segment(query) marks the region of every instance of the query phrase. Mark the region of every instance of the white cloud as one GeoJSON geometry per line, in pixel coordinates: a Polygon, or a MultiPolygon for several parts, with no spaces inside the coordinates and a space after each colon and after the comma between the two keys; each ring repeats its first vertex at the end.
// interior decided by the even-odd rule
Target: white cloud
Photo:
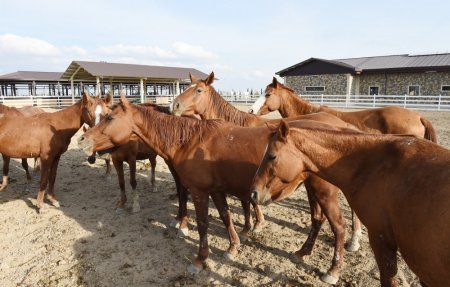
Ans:
{"type": "Polygon", "coordinates": [[[84,56],[88,54],[87,50],[81,47],[75,46],[71,46],[69,47],[65,47],[62,49],[66,52],[72,53],[77,55],[84,56]]]}
{"type": "Polygon", "coordinates": [[[46,41],[35,38],[29,37],[24,37],[12,34],[4,34],[0,36],[0,53],[13,54],[25,55],[36,56],[56,56],[61,54],[61,50],[46,41]]]}
{"type": "Polygon", "coordinates": [[[216,55],[206,50],[202,47],[201,46],[197,46],[182,42],[175,42],[173,45],[175,51],[181,55],[187,56],[195,58],[208,59],[212,59],[216,58],[216,55]]]}
{"type": "Polygon", "coordinates": [[[150,46],[134,45],[128,45],[119,44],[115,45],[107,46],[102,46],[98,48],[99,53],[104,53],[110,55],[118,55],[116,54],[122,55],[126,54],[145,55],[153,55],[162,58],[176,58],[176,54],[171,51],[165,50],[159,47],[150,46]]]}

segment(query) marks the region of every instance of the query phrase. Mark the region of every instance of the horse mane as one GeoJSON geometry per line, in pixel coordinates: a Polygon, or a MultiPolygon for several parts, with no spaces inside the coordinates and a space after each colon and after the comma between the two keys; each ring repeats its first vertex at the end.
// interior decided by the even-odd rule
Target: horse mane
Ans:
{"type": "Polygon", "coordinates": [[[230,122],[236,125],[245,127],[249,125],[250,123],[256,116],[239,110],[226,101],[214,88],[210,86],[211,93],[210,94],[210,107],[216,111],[218,116],[227,122],[230,122]]]}
{"type": "Polygon", "coordinates": [[[177,117],[157,111],[158,110],[139,105],[134,105],[135,109],[139,111],[144,126],[144,130],[153,132],[147,134],[151,141],[161,144],[166,148],[174,146],[180,147],[192,140],[196,135],[201,142],[206,135],[211,132],[215,132],[222,121],[220,120],[200,120],[189,118],[177,117]]]}
{"type": "Polygon", "coordinates": [[[138,105],[141,105],[139,106],[150,107],[159,112],[167,114],[171,114],[169,106],[165,106],[152,103],[143,103],[138,105]]]}

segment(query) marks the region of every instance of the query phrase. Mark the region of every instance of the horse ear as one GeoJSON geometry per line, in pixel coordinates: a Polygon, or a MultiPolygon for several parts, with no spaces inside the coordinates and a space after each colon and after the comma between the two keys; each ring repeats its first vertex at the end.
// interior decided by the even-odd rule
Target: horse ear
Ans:
{"type": "Polygon", "coordinates": [[[272,85],[275,89],[276,88],[278,84],[278,82],[275,76],[273,78],[272,85]]]}
{"type": "Polygon", "coordinates": [[[278,130],[280,137],[284,142],[287,141],[287,137],[289,136],[289,126],[287,122],[283,120],[281,120],[278,130]]]}
{"type": "Polygon", "coordinates": [[[87,91],[86,90],[83,92],[82,101],[83,105],[85,105],[89,104],[90,100],[90,96],[89,96],[87,91]]]}
{"type": "Polygon", "coordinates": [[[214,79],[214,72],[211,72],[211,73],[205,80],[206,85],[209,86],[213,83],[214,79]]]}
{"type": "Polygon", "coordinates": [[[107,106],[108,105],[112,103],[112,97],[110,93],[111,92],[107,92],[106,96],[105,94],[105,98],[104,101],[107,106]]]}
{"type": "Polygon", "coordinates": [[[82,129],[83,127],[83,132],[86,132],[87,130],[86,126],[84,124],[83,126],[82,129]]]}
{"type": "Polygon", "coordinates": [[[129,107],[130,104],[125,95],[125,91],[123,89],[120,94],[120,102],[123,106],[125,110],[128,106],[129,107]]]}
{"type": "Polygon", "coordinates": [[[192,84],[193,83],[194,83],[198,81],[198,79],[190,72],[189,71],[189,76],[192,84]]]}

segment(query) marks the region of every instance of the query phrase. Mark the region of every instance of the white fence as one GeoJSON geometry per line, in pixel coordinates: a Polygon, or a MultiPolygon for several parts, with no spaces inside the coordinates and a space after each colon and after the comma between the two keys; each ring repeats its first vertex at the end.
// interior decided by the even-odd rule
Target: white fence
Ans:
{"type": "MultiPolygon", "coordinates": [[[[8,97],[0,96],[0,103],[9,106],[19,107],[28,106],[37,106],[43,108],[60,108],[69,106],[73,104],[72,96],[22,96],[8,97]]],[[[159,95],[155,96],[153,95],[151,96],[146,96],[148,102],[164,105],[168,105],[173,99],[173,95],[159,95]]],[[[127,96],[127,99],[132,102],[140,102],[140,95],[134,95],[132,96],[127,96]]],[[[118,102],[119,96],[115,95],[113,98],[113,102],[118,102]]],[[[75,101],[81,100],[79,96],[75,97],[75,101]]]]}
{"type": "MultiPolygon", "coordinates": [[[[339,108],[355,108],[359,109],[380,107],[393,106],[397,106],[410,109],[444,111],[450,111],[450,96],[445,96],[441,95],[435,96],[428,96],[424,95],[420,96],[398,95],[329,95],[301,95],[302,98],[316,104],[339,108]]],[[[224,96],[229,101],[235,103],[246,103],[246,104],[254,102],[259,96],[224,96]]]]}

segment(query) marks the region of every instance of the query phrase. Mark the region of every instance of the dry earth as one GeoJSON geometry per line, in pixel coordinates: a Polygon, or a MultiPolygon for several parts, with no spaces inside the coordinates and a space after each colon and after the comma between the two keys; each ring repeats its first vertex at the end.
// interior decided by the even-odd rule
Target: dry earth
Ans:
{"type": "MultiPolygon", "coordinates": [[[[255,235],[240,247],[240,253],[233,262],[227,261],[222,255],[228,244],[226,232],[211,201],[210,216],[209,241],[211,250],[207,269],[195,276],[190,276],[184,271],[197,252],[198,240],[193,205],[189,203],[191,233],[186,239],[177,238],[175,229],[168,227],[177,210],[174,182],[164,162],[159,157],[157,169],[157,192],[149,192],[149,173],[143,163],[139,163],[138,178],[138,188],[141,192],[141,212],[132,214],[129,206],[124,214],[116,214],[115,205],[119,192],[115,172],[110,182],[103,179],[104,163],[99,161],[94,165],[89,165],[84,154],[75,145],[80,132],[73,138],[69,150],[61,157],[56,183],[56,194],[62,204],[61,209],[47,205],[46,212],[38,215],[32,207],[38,190],[38,175],[34,176],[32,184],[27,187],[25,176],[19,161],[11,161],[11,182],[6,191],[0,194],[0,286],[196,286],[200,285],[265,286],[327,286],[319,280],[320,274],[328,268],[332,255],[333,236],[328,224],[324,225],[313,253],[300,264],[294,264],[288,258],[290,253],[298,249],[306,238],[310,223],[308,202],[303,187],[286,200],[263,208],[267,221],[264,231],[255,235]]],[[[360,251],[345,254],[346,265],[337,286],[377,286],[379,275],[365,232],[360,251]]],[[[450,112],[421,112],[433,122],[438,134],[438,143],[450,148],[450,112]]],[[[402,261],[399,274],[401,286],[417,285],[415,278],[402,261]]],[[[242,229],[243,217],[239,201],[230,198],[236,228],[242,229]]],[[[341,202],[346,218],[350,220],[350,212],[342,196],[341,202]]],[[[347,236],[351,228],[347,227],[347,236]]],[[[127,190],[131,189],[127,183],[127,190]]]]}

